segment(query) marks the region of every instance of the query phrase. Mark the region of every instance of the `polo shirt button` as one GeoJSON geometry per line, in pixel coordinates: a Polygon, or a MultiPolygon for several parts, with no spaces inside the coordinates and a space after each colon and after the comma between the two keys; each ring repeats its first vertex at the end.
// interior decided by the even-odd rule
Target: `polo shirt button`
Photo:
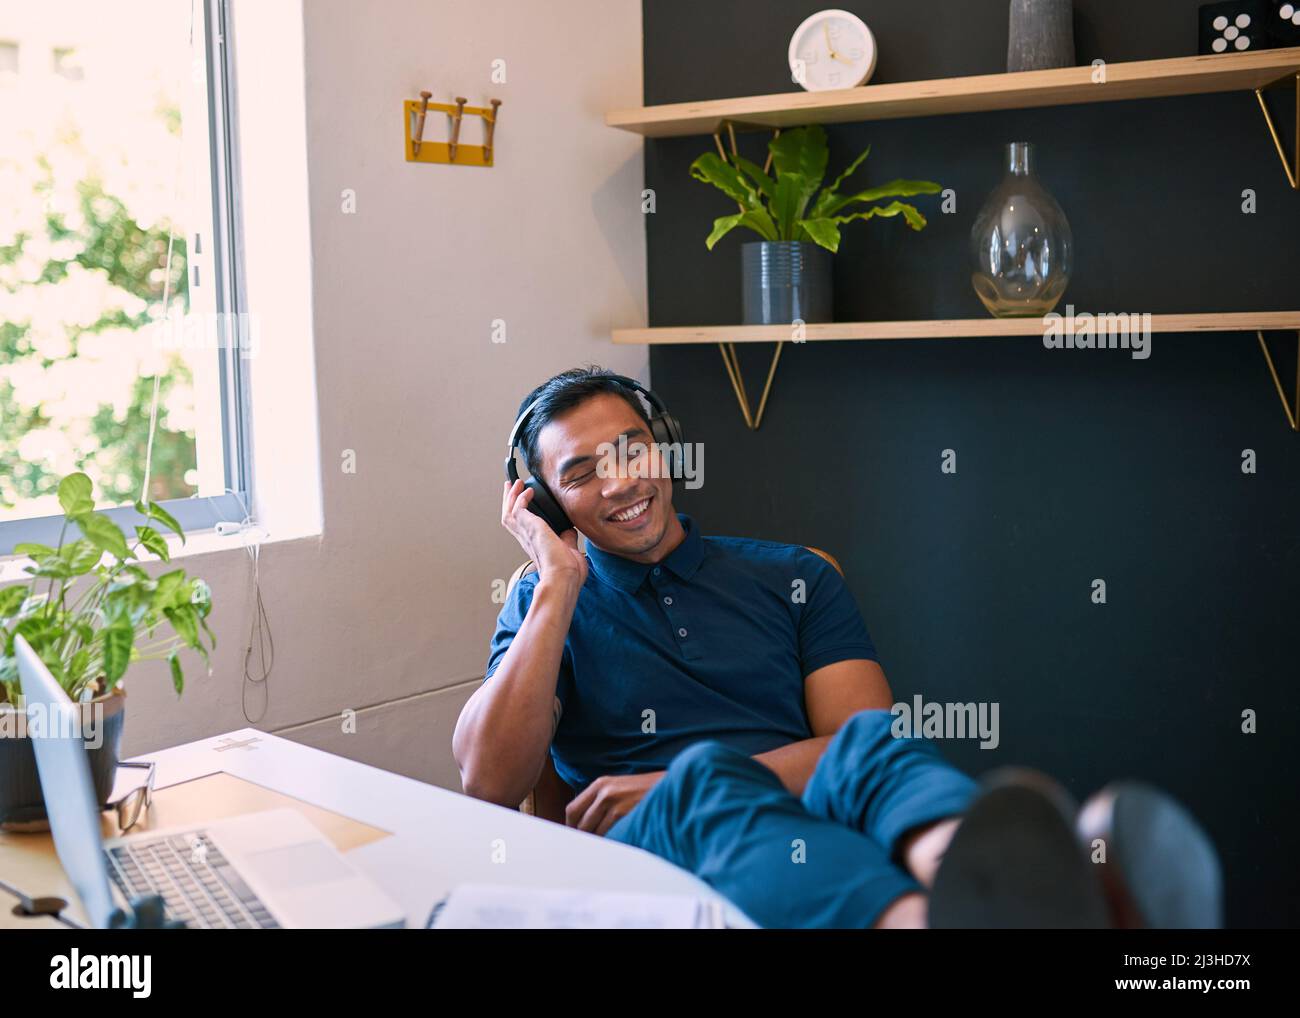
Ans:
{"type": "Polygon", "coordinates": [[[661,568],[657,566],[653,568],[653,575],[658,576],[661,572],[661,568]]]}
{"type": "Polygon", "coordinates": [[[665,596],[663,600],[664,604],[670,606],[673,604],[673,598],[670,596],[665,596]]]}
{"type": "Polygon", "coordinates": [[[683,628],[679,628],[678,633],[679,637],[685,638],[687,635],[687,629],[683,628]]]}

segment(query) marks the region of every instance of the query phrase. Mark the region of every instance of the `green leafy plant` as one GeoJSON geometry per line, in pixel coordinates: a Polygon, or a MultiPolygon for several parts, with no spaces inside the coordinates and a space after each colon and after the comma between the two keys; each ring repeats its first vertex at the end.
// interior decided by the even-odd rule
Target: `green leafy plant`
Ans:
{"type": "MultiPolygon", "coordinates": [[[[25,570],[34,577],[30,582],[0,589],[0,702],[16,703],[21,692],[14,653],[14,637],[22,634],[74,701],[113,691],[133,660],[167,659],[177,696],[183,691],[184,679],[179,654],[188,646],[209,662],[208,650],[217,644],[207,620],[211,610],[210,590],[204,581],[176,569],[154,578],[138,563],[142,548],[169,562],[169,547],[159,530],[149,525],[136,525],[134,546],[111,518],[95,514],[91,479],[82,472],[65,476],[58,486],[58,499],[65,516],[57,548],[24,542],[13,550],[34,560],[25,570]],[[65,543],[71,525],[83,536],[65,543]],[[161,627],[170,631],[170,635],[155,635],[161,627]]],[[[155,503],[136,501],[135,511],[185,538],[176,519],[155,503]]]]}
{"type": "Polygon", "coordinates": [[[880,186],[844,195],[839,191],[869,155],[870,147],[855,159],[829,186],[822,187],[828,163],[828,149],[825,131],[819,124],[783,131],[768,144],[775,178],[756,164],[736,154],[733,165],[714,152],[702,154],[689,168],[694,178],[713,185],[740,204],[740,212],[716,219],[705,244],[710,249],[736,226],[748,227],[768,241],[810,241],[834,252],[838,250],[841,226],[854,220],[901,216],[913,230],[923,230],[927,220],[914,205],[895,200],[883,205],[868,204],[886,199],[938,193],[941,185],[930,181],[896,179],[880,186]]]}

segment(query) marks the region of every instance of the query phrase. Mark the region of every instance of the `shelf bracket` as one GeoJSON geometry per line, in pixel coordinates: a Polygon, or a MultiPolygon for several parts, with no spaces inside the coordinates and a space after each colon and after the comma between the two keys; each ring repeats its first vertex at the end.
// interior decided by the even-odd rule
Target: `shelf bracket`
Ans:
{"type": "Polygon", "coordinates": [[[1274,144],[1292,190],[1300,190],[1300,71],[1295,74],[1254,90],[1274,144]],[[1283,86],[1294,82],[1296,94],[1296,134],[1293,154],[1288,155],[1263,93],[1264,89],[1283,86]]]}
{"type": "Polygon", "coordinates": [[[718,343],[721,352],[727,372],[747,427],[751,430],[758,430],[762,421],[776,370],[785,342],[778,340],[769,368],[756,413],[751,412],[747,393],[741,373],[735,343],[718,343]]]}
{"type": "Polygon", "coordinates": [[[1296,390],[1294,402],[1288,398],[1280,378],[1262,331],[1257,329],[1257,336],[1276,390],[1281,401],[1291,430],[1300,432],[1300,330],[1297,330],[1297,351],[1296,390]]]}

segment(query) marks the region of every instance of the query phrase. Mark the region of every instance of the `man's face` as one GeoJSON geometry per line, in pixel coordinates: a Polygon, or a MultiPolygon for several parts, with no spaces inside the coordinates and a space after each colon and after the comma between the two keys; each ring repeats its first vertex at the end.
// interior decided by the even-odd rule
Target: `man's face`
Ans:
{"type": "Polygon", "coordinates": [[[602,550],[627,558],[653,561],[666,535],[680,526],[672,507],[672,483],[647,425],[626,401],[615,394],[603,393],[590,398],[544,425],[537,439],[544,481],[578,530],[602,550]],[[627,451],[626,462],[608,452],[619,448],[620,436],[625,436],[627,451]]]}

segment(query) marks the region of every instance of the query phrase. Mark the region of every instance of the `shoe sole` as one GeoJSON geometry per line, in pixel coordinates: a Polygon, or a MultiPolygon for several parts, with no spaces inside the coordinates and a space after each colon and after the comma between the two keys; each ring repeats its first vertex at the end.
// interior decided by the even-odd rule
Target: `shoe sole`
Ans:
{"type": "Polygon", "coordinates": [[[995,770],[980,783],[985,787],[965,813],[941,861],[929,899],[929,925],[933,928],[1012,928],[1023,929],[1106,928],[1111,925],[1102,884],[1082,848],[1075,829],[1076,809],[1070,797],[1055,781],[1035,771],[1020,768],[995,770]]]}
{"type": "Polygon", "coordinates": [[[1128,928],[1185,929],[1222,927],[1222,882],[1219,858],[1206,832],[1180,804],[1156,788],[1136,781],[1113,783],[1089,800],[1079,818],[1079,832],[1095,853],[1098,839],[1104,844],[1105,856],[1097,865],[1118,925],[1128,928]]]}

